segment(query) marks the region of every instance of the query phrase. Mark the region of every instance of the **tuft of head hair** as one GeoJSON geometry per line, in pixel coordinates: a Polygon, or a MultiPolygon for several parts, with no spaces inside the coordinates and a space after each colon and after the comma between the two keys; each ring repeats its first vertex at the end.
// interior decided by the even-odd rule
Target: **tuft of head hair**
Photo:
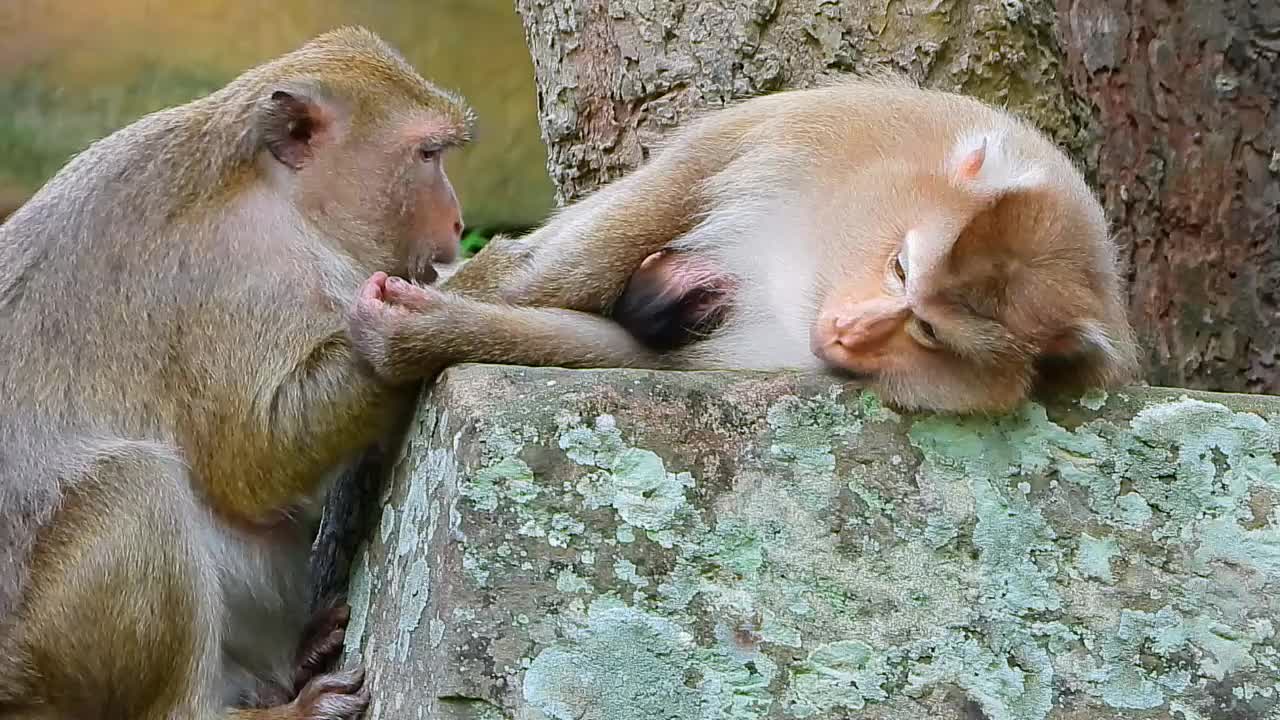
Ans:
{"type": "Polygon", "coordinates": [[[279,90],[310,96],[339,98],[352,105],[351,109],[358,116],[368,116],[385,109],[386,103],[400,97],[413,106],[429,108],[447,122],[461,129],[458,142],[468,142],[473,134],[474,112],[459,94],[438,87],[421,76],[399,52],[370,30],[357,26],[345,26],[320,34],[292,52],[245,73],[240,82],[257,95],[266,97],[279,90]]]}

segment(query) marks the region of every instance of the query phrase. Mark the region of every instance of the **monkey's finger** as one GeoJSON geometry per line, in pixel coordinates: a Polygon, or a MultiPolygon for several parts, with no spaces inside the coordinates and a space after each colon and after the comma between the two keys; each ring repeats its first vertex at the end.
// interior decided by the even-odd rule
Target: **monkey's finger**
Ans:
{"type": "Polygon", "coordinates": [[[363,299],[377,301],[382,299],[385,284],[388,277],[387,273],[379,271],[374,273],[362,286],[360,290],[360,298],[363,299]]]}
{"type": "Polygon", "coordinates": [[[315,703],[310,713],[305,716],[308,720],[355,720],[362,717],[370,702],[371,696],[367,689],[362,689],[356,693],[348,695],[328,695],[321,698],[315,703]]]}
{"type": "Polygon", "coordinates": [[[314,677],[305,687],[301,695],[308,697],[315,697],[321,694],[336,693],[352,694],[363,686],[365,675],[363,668],[357,668],[351,670],[324,674],[314,677]]]}
{"type": "Polygon", "coordinates": [[[349,605],[344,602],[342,603],[333,605],[326,614],[327,621],[336,626],[345,626],[349,623],[351,609],[349,605]]]}
{"type": "Polygon", "coordinates": [[[345,640],[345,628],[340,627],[330,629],[322,635],[316,636],[303,653],[299,664],[301,668],[319,669],[330,659],[343,648],[345,640]]]}
{"type": "Polygon", "coordinates": [[[362,688],[350,694],[326,694],[317,698],[301,709],[303,718],[307,720],[355,720],[362,717],[370,702],[371,695],[367,688],[362,688]]]}
{"type": "Polygon", "coordinates": [[[350,617],[350,606],[344,603],[340,604],[335,603],[324,606],[313,614],[304,631],[304,636],[315,636],[326,634],[339,627],[344,627],[348,624],[350,617]]]}
{"type": "Polygon", "coordinates": [[[444,297],[439,291],[432,288],[415,285],[397,277],[392,277],[387,280],[385,291],[385,300],[390,303],[410,308],[415,310],[424,311],[439,302],[444,297]]]}
{"type": "Polygon", "coordinates": [[[299,692],[315,677],[329,668],[338,658],[345,645],[345,627],[336,627],[308,639],[299,649],[294,672],[294,692],[299,692]]]}

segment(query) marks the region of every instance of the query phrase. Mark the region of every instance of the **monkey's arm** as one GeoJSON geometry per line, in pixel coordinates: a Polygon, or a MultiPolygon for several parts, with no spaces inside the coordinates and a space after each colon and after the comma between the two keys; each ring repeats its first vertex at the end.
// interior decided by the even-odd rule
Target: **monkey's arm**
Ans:
{"type": "Polygon", "coordinates": [[[391,354],[396,363],[410,368],[429,366],[442,360],[449,364],[463,362],[487,362],[518,365],[578,368],[627,367],[655,368],[661,366],[658,356],[641,345],[621,326],[599,315],[564,309],[511,306],[452,297],[449,308],[410,317],[392,337],[391,354]]]}
{"type": "Polygon", "coordinates": [[[557,307],[596,313],[608,311],[641,261],[692,229],[709,208],[703,182],[723,169],[749,145],[747,137],[758,118],[741,107],[710,116],[681,132],[644,166],[567,208],[536,232],[520,240],[503,239],[482,251],[444,284],[445,289],[473,297],[491,293],[513,304],[557,307]]]}
{"type": "Polygon", "coordinates": [[[463,362],[488,362],[519,365],[582,368],[613,367],[663,367],[670,363],[641,345],[622,327],[600,315],[556,308],[524,307],[485,302],[429,288],[412,285],[400,279],[375,276],[364,286],[353,313],[350,332],[354,345],[382,379],[394,383],[407,382],[430,375],[451,364],[463,362]]]}

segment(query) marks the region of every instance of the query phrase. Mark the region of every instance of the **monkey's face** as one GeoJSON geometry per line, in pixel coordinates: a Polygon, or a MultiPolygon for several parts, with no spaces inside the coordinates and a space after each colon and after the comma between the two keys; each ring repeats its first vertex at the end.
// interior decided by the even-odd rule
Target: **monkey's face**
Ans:
{"type": "Polygon", "coordinates": [[[899,408],[973,412],[1004,412],[1026,399],[1051,364],[1063,368],[1057,379],[1110,382],[1124,377],[1127,360],[1121,346],[1129,333],[1100,248],[1107,242],[1100,213],[1034,172],[1035,168],[1002,169],[995,177],[981,175],[987,145],[959,157],[945,173],[905,179],[909,187],[896,188],[888,196],[906,199],[903,207],[881,207],[890,218],[875,231],[885,241],[850,247],[864,256],[844,262],[845,271],[821,303],[810,337],[812,352],[829,367],[867,377],[884,401],[899,408]]]}
{"type": "Polygon", "coordinates": [[[1000,319],[978,314],[969,295],[952,280],[945,258],[931,257],[930,236],[912,230],[894,250],[876,264],[880,277],[847,283],[826,298],[811,329],[811,347],[815,355],[833,369],[865,377],[885,402],[904,409],[953,409],[1003,411],[1023,399],[1027,393],[1031,364],[1027,349],[1000,319]]]}
{"type": "Polygon", "coordinates": [[[433,264],[454,262],[459,252],[463,221],[461,207],[445,169],[445,157],[457,143],[462,129],[431,113],[406,111],[392,115],[394,119],[372,132],[370,140],[353,153],[370,159],[355,162],[368,165],[364,175],[371,186],[365,189],[361,212],[367,215],[364,221],[369,227],[382,228],[377,242],[388,255],[384,269],[424,282],[433,282],[437,276],[433,264]]]}
{"type": "MultiPolygon", "coordinates": [[[[274,91],[264,113],[264,138],[274,158],[293,171],[288,182],[300,208],[321,228],[371,270],[383,270],[429,283],[437,277],[432,263],[448,263],[456,260],[463,226],[460,205],[444,168],[445,152],[468,141],[469,114],[451,98],[410,77],[402,85],[389,84],[369,98],[346,97],[334,90],[274,91]]],[[[350,94],[371,93],[369,89],[352,89],[350,94]]]]}
{"type": "Polygon", "coordinates": [[[445,170],[445,148],[426,140],[415,144],[411,166],[406,173],[407,179],[403,187],[405,216],[405,229],[400,253],[411,272],[419,274],[434,263],[452,263],[458,256],[463,225],[461,206],[445,170]]]}

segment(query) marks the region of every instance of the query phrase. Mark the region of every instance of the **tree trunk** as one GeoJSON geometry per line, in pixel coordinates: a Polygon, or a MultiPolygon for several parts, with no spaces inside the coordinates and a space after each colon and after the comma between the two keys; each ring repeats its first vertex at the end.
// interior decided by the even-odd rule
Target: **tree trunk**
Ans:
{"type": "Polygon", "coordinates": [[[1090,141],[1087,106],[1074,96],[1053,32],[1054,10],[1050,0],[871,0],[856,3],[825,0],[718,0],[517,0],[534,61],[542,132],[549,151],[549,168],[561,201],[574,199],[636,166],[659,136],[698,109],[769,91],[810,85],[826,75],[891,66],[930,86],[967,91],[1025,113],[1071,149],[1081,153],[1090,141]]]}
{"type": "Polygon", "coordinates": [[[1280,5],[1272,0],[1201,0],[1173,4],[1157,0],[976,0],[872,0],[856,3],[762,0],[752,3],[673,0],[519,0],[539,85],[540,118],[559,201],[572,200],[634,167],[661,134],[699,108],[762,92],[809,85],[825,74],[891,66],[932,87],[964,91],[1020,112],[1055,137],[1095,181],[1130,259],[1132,315],[1145,348],[1149,382],[1221,390],[1279,392],[1277,303],[1280,290],[1280,111],[1276,55],[1280,48],[1280,5]]]}
{"type": "Polygon", "coordinates": [[[1132,267],[1131,311],[1146,347],[1151,383],[1272,393],[1280,392],[1280,371],[1275,367],[1280,346],[1280,160],[1280,65],[1280,2],[1251,0],[1058,0],[1061,31],[1075,89],[1090,100],[1100,132],[1097,179],[1120,240],[1129,249],[1132,267]]]}

